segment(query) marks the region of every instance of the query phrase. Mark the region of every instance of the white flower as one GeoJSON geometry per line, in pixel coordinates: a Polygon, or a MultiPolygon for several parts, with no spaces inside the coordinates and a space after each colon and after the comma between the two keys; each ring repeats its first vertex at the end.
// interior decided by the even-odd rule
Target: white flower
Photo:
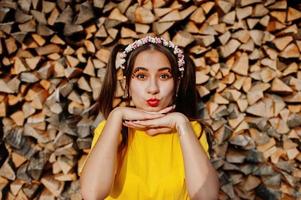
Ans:
{"type": "Polygon", "coordinates": [[[138,40],[136,44],[138,45],[142,45],[144,43],[140,40],[138,40]]]}
{"type": "Polygon", "coordinates": [[[126,57],[126,53],[124,52],[123,51],[120,55],[121,58],[125,58],[126,57]]]}
{"type": "Polygon", "coordinates": [[[120,60],[121,65],[122,64],[126,62],[127,61],[123,58],[121,59],[120,60]]]}

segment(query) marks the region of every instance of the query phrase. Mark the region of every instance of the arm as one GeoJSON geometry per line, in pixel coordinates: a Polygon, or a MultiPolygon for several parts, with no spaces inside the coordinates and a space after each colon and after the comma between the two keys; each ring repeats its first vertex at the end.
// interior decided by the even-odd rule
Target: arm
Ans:
{"type": "Polygon", "coordinates": [[[108,196],[112,186],[114,182],[115,174],[117,167],[117,160],[118,138],[121,130],[122,124],[122,117],[120,113],[113,110],[110,114],[107,120],[106,124],[100,137],[94,147],[91,151],[87,159],[80,178],[81,193],[84,199],[94,200],[99,199],[103,199],[108,196]]]}
{"type": "Polygon", "coordinates": [[[185,170],[186,183],[189,195],[192,199],[203,200],[209,200],[218,198],[219,186],[219,182],[216,170],[214,168],[211,164],[206,154],[195,135],[190,123],[188,119],[184,116],[177,120],[176,127],[177,131],[178,131],[183,155],[185,170]]]}
{"type": "Polygon", "coordinates": [[[140,128],[146,128],[149,135],[155,135],[163,132],[162,126],[164,128],[176,129],[179,134],[184,163],[186,183],[189,195],[190,195],[191,199],[204,200],[210,200],[218,198],[219,186],[219,182],[216,170],[214,168],[211,164],[208,158],[206,153],[202,147],[193,130],[189,121],[185,115],[181,113],[177,112],[171,112],[160,118],[148,120],[137,121],[124,124],[129,127],[140,128]]]}
{"type": "Polygon", "coordinates": [[[81,192],[84,199],[94,200],[99,199],[103,199],[109,195],[115,179],[115,175],[118,167],[117,158],[118,143],[119,135],[121,131],[123,120],[152,119],[164,116],[163,112],[164,113],[169,111],[173,108],[171,107],[166,108],[161,111],[162,113],[152,113],[133,108],[121,107],[117,107],[109,115],[106,123],[102,133],[100,137],[91,151],[86,161],[83,169],[81,175],[80,183],[81,187],[81,192]]]}

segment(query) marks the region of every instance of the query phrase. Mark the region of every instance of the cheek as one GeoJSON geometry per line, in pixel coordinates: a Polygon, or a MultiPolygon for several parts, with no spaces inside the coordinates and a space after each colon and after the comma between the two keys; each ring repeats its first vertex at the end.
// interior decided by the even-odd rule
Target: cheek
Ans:
{"type": "Polygon", "coordinates": [[[169,83],[164,84],[161,90],[163,94],[165,94],[167,96],[172,96],[172,95],[174,92],[174,84],[173,82],[169,82],[169,83]]]}
{"type": "Polygon", "coordinates": [[[132,97],[133,95],[136,96],[138,95],[141,94],[142,89],[142,85],[137,83],[135,80],[132,80],[129,86],[129,93],[132,97]]]}

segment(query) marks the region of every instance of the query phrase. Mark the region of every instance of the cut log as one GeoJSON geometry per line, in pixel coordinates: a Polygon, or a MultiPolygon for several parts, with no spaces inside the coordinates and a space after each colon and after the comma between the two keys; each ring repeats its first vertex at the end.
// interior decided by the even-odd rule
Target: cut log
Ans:
{"type": "Polygon", "coordinates": [[[17,49],[17,45],[15,39],[12,37],[11,37],[5,40],[5,42],[6,48],[9,54],[10,54],[14,53],[17,49]]]}
{"type": "Polygon", "coordinates": [[[137,32],[135,32],[130,29],[124,28],[124,26],[121,30],[121,37],[124,38],[128,38],[129,37],[134,38],[138,38],[138,35],[135,33],[137,32]]]}
{"type": "Polygon", "coordinates": [[[27,102],[23,104],[22,108],[24,115],[25,119],[26,118],[34,113],[36,112],[34,111],[36,111],[34,107],[32,107],[30,103],[27,102]]]}
{"type": "Polygon", "coordinates": [[[14,92],[7,84],[7,83],[2,80],[0,80],[0,91],[6,93],[14,93],[14,92]]]}
{"type": "Polygon", "coordinates": [[[0,169],[0,173],[1,177],[3,177],[7,179],[12,181],[16,179],[16,175],[13,169],[10,165],[9,163],[9,159],[7,159],[1,167],[0,169]]]}
{"type": "MultiPolygon", "coordinates": [[[[261,76],[262,81],[266,83],[270,82],[272,80],[276,77],[277,73],[273,70],[269,68],[265,67],[261,72],[260,74],[261,76]]],[[[270,67],[273,68],[275,67],[270,67]]]]}
{"type": "Polygon", "coordinates": [[[19,29],[23,32],[27,33],[28,32],[32,32],[36,31],[36,24],[35,20],[31,19],[31,20],[24,23],[18,25],[19,29]]]}
{"type": "Polygon", "coordinates": [[[186,47],[186,46],[194,41],[193,37],[190,33],[182,31],[183,32],[178,32],[175,36],[172,41],[177,45],[181,47],[186,47]]]}
{"type": "Polygon", "coordinates": [[[193,13],[197,8],[197,7],[193,5],[185,9],[180,11],[180,13],[182,20],[183,20],[189,16],[192,14],[190,13],[193,13]]]}
{"type": "Polygon", "coordinates": [[[264,26],[267,27],[269,23],[270,19],[270,17],[266,15],[267,16],[265,16],[261,19],[260,19],[259,23],[264,26]]]}
{"type": "Polygon", "coordinates": [[[248,59],[248,55],[245,53],[243,53],[238,59],[235,63],[232,69],[235,72],[241,75],[246,75],[244,76],[248,75],[249,64],[248,59]]]}
{"type": "Polygon", "coordinates": [[[163,16],[171,12],[173,10],[170,8],[155,8],[154,11],[156,18],[158,18],[158,19],[163,16]]]}
{"type": "Polygon", "coordinates": [[[129,21],[128,20],[128,18],[122,14],[118,8],[115,8],[110,14],[108,18],[110,19],[117,20],[123,22],[129,21]]]}
{"type": "Polygon", "coordinates": [[[236,13],[238,20],[244,20],[242,19],[246,18],[251,15],[253,10],[251,6],[246,6],[248,7],[241,8],[237,8],[236,13]]]}
{"type": "Polygon", "coordinates": [[[298,47],[297,48],[296,44],[292,43],[290,44],[278,55],[284,58],[299,58],[300,54],[298,47]]]}
{"type": "Polygon", "coordinates": [[[83,72],[83,73],[87,74],[91,76],[95,76],[95,73],[94,66],[91,59],[89,57],[89,59],[83,72]]]}
{"type": "Polygon", "coordinates": [[[219,37],[220,42],[224,45],[228,42],[231,37],[231,33],[228,31],[226,32],[222,35],[219,37]]]}
{"type": "Polygon", "coordinates": [[[75,24],[81,24],[85,23],[94,18],[94,13],[91,6],[89,2],[85,2],[80,5],[79,12],[75,21],[75,24]]]}
{"type": "Polygon", "coordinates": [[[54,2],[46,1],[44,1],[42,7],[43,7],[42,10],[43,13],[50,13],[54,8],[55,10],[56,4],[54,2]]]}
{"type": "Polygon", "coordinates": [[[65,43],[58,35],[54,35],[51,39],[51,41],[50,39],[51,43],[64,45],[65,43]]]}
{"type": "Polygon", "coordinates": [[[293,21],[298,19],[301,18],[301,11],[298,10],[291,7],[289,7],[288,10],[287,21],[293,21]]]}
{"type": "Polygon", "coordinates": [[[285,46],[286,48],[287,46],[293,39],[291,36],[287,36],[279,38],[278,38],[273,41],[273,42],[277,48],[281,51],[284,50],[285,46]]]}
{"type": "Polygon", "coordinates": [[[258,17],[268,16],[267,13],[268,15],[269,11],[263,4],[256,4],[254,11],[254,12],[253,16],[258,17]]]}
{"type": "Polygon", "coordinates": [[[64,182],[62,182],[55,180],[53,176],[46,176],[48,177],[44,177],[41,179],[41,183],[55,196],[58,197],[62,193],[64,186],[64,182]]]}
{"type": "Polygon", "coordinates": [[[43,79],[47,79],[53,74],[54,70],[53,64],[52,66],[51,63],[48,62],[44,64],[38,71],[39,77],[41,77],[43,79]]]}
{"type": "Polygon", "coordinates": [[[279,79],[277,78],[275,78],[272,83],[272,85],[271,90],[275,92],[293,93],[291,92],[293,92],[293,90],[279,79]]]}
{"type": "Polygon", "coordinates": [[[66,24],[64,27],[64,34],[67,36],[71,36],[73,34],[81,32],[84,30],[82,25],[66,24]]]}
{"type": "Polygon", "coordinates": [[[32,10],[30,11],[32,15],[38,23],[45,24],[47,23],[45,16],[45,14],[36,10],[32,10]]]}
{"type": "Polygon", "coordinates": [[[159,22],[164,22],[177,21],[182,20],[182,16],[180,14],[178,10],[175,10],[171,12],[166,15],[159,20],[159,22]]]}
{"type": "Polygon", "coordinates": [[[222,0],[218,0],[217,2],[217,6],[218,5],[220,9],[223,9],[221,10],[225,13],[228,13],[231,9],[233,5],[231,2],[226,1],[222,0]]]}
{"type": "Polygon", "coordinates": [[[33,57],[31,58],[26,58],[25,61],[29,68],[33,70],[34,69],[36,68],[41,59],[41,57],[33,57]]]}
{"type": "Polygon", "coordinates": [[[233,39],[231,39],[228,43],[220,48],[222,56],[226,58],[227,57],[236,51],[237,49],[240,45],[240,44],[237,40],[233,39]]]}
{"type": "Polygon", "coordinates": [[[248,191],[252,190],[258,186],[261,182],[261,180],[255,176],[249,175],[243,187],[244,189],[244,191],[248,191]]]}
{"type": "Polygon", "coordinates": [[[72,23],[72,17],[73,13],[72,8],[68,5],[59,16],[56,20],[56,23],[61,22],[61,23],[70,24],[72,23]]]}
{"type": "Polygon", "coordinates": [[[155,21],[155,17],[150,10],[147,9],[143,7],[138,7],[135,11],[135,21],[139,23],[145,24],[149,24],[154,22],[155,21]]]}
{"type": "Polygon", "coordinates": [[[258,116],[262,117],[266,117],[266,111],[265,104],[261,101],[249,107],[248,108],[246,111],[248,113],[258,116]]]}
{"type": "Polygon", "coordinates": [[[78,59],[68,55],[67,54],[66,59],[68,64],[71,68],[75,68],[79,63],[79,60],[78,59]]]}
{"type": "Polygon", "coordinates": [[[238,31],[233,34],[232,33],[232,38],[238,39],[239,41],[243,43],[247,43],[249,40],[250,36],[248,31],[246,30],[240,30],[238,31]]]}
{"type": "Polygon", "coordinates": [[[283,71],[283,76],[286,76],[293,73],[297,73],[298,69],[298,65],[294,62],[295,63],[292,63],[287,67],[288,68],[283,71]]]}
{"type": "Polygon", "coordinates": [[[24,23],[32,19],[34,17],[32,16],[27,14],[22,11],[23,10],[17,9],[15,13],[15,18],[18,23],[24,23]]]}
{"type": "Polygon", "coordinates": [[[59,46],[54,44],[50,44],[42,47],[39,47],[35,49],[38,55],[40,55],[40,56],[49,54],[54,53],[59,53],[61,50],[59,46]]]}
{"type": "Polygon", "coordinates": [[[52,26],[53,25],[54,25],[56,21],[59,16],[60,13],[59,12],[57,8],[54,8],[51,13],[49,17],[48,18],[47,23],[52,26]]]}
{"type": "Polygon", "coordinates": [[[255,44],[259,46],[261,45],[263,36],[263,31],[255,30],[251,30],[250,33],[250,35],[255,44]]]}
{"type": "Polygon", "coordinates": [[[14,113],[11,115],[12,120],[13,119],[16,124],[16,125],[21,126],[24,124],[24,119],[25,121],[24,117],[24,113],[22,111],[18,111],[14,113]]]}
{"type": "Polygon", "coordinates": [[[110,51],[107,49],[103,48],[101,49],[100,49],[97,51],[95,56],[100,60],[106,63],[108,63],[109,58],[110,54],[110,51]]]}
{"type": "Polygon", "coordinates": [[[154,22],[153,24],[153,28],[156,33],[160,35],[162,34],[172,26],[175,22],[160,22],[162,23],[158,22],[154,22]]]}
{"type": "Polygon", "coordinates": [[[190,17],[191,20],[198,24],[199,24],[205,21],[205,15],[203,10],[200,6],[200,8],[196,9],[190,17]]]}
{"type": "Polygon", "coordinates": [[[222,21],[228,24],[233,25],[235,21],[235,11],[231,11],[233,12],[230,12],[223,16],[222,20],[224,20],[222,21]]]}

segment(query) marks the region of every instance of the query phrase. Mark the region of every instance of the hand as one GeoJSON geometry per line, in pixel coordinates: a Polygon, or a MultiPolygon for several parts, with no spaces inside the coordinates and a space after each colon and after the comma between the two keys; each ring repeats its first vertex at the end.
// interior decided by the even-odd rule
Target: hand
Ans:
{"type": "Polygon", "coordinates": [[[163,116],[167,113],[174,109],[174,106],[169,106],[157,112],[150,112],[135,108],[127,107],[119,107],[115,108],[112,112],[113,115],[118,115],[121,117],[122,121],[131,121],[142,120],[153,119],[158,118],[163,116]]]}
{"type": "Polygon", "coordinates": [[[157,118],[153,119],[141,120],[133,121],[127,122],[129,121],[124,122],[124,125],[128,127],[138,129],[145,130],[147,134],[151,135],[155,135],[161,133],[168,133],[172,131],[176,130],[178,125],[184,122],[188,122],[189,121],[185,115],[181,113],[177,112],[170,112],[172,113],[168,113],[164,116],[157,118]]]}

